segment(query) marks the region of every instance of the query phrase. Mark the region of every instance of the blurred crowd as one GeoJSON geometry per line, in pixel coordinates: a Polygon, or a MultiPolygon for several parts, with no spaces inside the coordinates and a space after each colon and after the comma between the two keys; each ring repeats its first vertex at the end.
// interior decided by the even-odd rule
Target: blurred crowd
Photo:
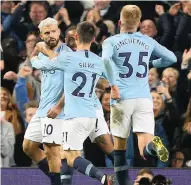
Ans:
{"type": "MultiPolygon", "coordinates": [[[[157,69],[150,66],[149,75],[149,83],[153,100],[153,108],[155,119],[155,135],[161,137],[165,145],[169,150],[171,155],[169,161],[164,164],[156,159],[146,160],[142,159],[139,153],[136,134],[131,133],[128,142],[127,158],[129,166],[134,167],[171,167],[176,168],[187,167],[191,167],[191,101],[190,97],[191,91],[191,29],[191,2],[187,1],[145,1],[112,1],[108,0],[70,1],[56,1],[52,0],[44,1],[2,1],[1,3],[1,61],[0,63],[1,73],[1,159],[0,166],[6,167],[11,166],[30,166],[34,163],[23,153],[22,144],[25,131],[32,117],[35,114],[40,98],[41,75],[39,70],[31,67],[29,57],[38,41],[40,41],[38,26],[41,21],[47,17],[52,17],[57,20],[62,33],[60,39],[68,45],[71,49],[75,51],[76,47],[74,36],[76,31],[76,24],[81,21],[87,20],[95,24],[97,30],[95,40],[91,47],[91,51],[101,56],[102,50],[102,42],[108,37],[119,33],[118,22],[121,8],[127,4],[137,4],[141,9],[143,15],[139,31],[155,39],[161,44],[174,52],[178,60],[176,64],[167,68],[161,68],[157,69]]],[[[112,163],[98,147],[88,139],[84,143],[83,155],[96,166],[101,167],[111,167],[112,163]]],[[[108,82],[102,78],[97,85],[96,92],[102,104],[105,118],[109,127],[110,121],[110,91],[108,82]]],[[[156,56],[152,56],[150,60],[156,59],[156,56]]]]}

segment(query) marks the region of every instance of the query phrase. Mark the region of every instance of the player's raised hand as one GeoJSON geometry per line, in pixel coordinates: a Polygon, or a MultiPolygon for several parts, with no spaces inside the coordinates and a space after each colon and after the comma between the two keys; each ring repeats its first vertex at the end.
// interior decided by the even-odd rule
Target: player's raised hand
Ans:
{"type": "Polygon", "coordinates": [[[115,100],[119,100],[120,98],[120,91],[118,87],[118,86],[115,85],[111,87],[111,98],[115,100]]]}
{"type": "Polygon", "coordinates": [[[58,116],[62,109],[63,108],[59,106],[55,106],[51,108],[48,112],[47,117],[50,118],[54,119],[55,118],[58,116]]]}
{"type": "Polygon", "coordinates": [[[29,67],[26,66],[22,67],[19,71],[19,76],[24,78],[32,74],[32,69],[29,67]]]}
{"type": "Polygon", "coordinates": [[[45,42],[40,42],[36,44],[35,50],[37,50],[50,58],[54,58],[58,56],[58,54],[53,51],[49,48],[45,42]]]}
{"type": "Polygon", "coordinates": [[[36,49],[40,52],[42,52],[47,46],[45,42],[38,42],[35,47],[35,49],[36,49]]]}

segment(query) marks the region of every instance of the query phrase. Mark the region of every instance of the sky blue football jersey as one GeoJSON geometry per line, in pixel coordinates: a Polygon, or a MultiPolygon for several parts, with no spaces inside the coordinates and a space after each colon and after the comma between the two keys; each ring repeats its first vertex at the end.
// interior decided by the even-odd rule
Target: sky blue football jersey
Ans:
{"type": "MultiPolygon", "coordinates": [[[[46,70],[60,69],[60,70],[64,71],[64,86],[65,104],[64,111],[65,115],[64,119],[68,119],[80,117],[96,118],[96,103],[97,103],[95,91],[95,87],[99,79],[102,75],[104,67],[103,63],[100,57],[90,51],[86,50],[79,50],[81,51],[62,53],[54,59],[45,61],[40,61],[41,66],[37,66],[40,68],[46,70]]],[[[35,64],[39,61],[33,61],[35,64]]]]}
{"type": "MultiPolygon", "coordinates": [[[[64,72],[55,68],[56,69],[42,69],[41,72],[41,93],[39,106],[36,113],[36,116],[42,118],[42,117],[46,117],[49,110],[58,103],[59,100],[62,96],[64,92],[64,72]]],[[[36,62],[33,61],[32,64],[33,67],[39,69],[39,66],[42,61],[45,61],[49,58],[41,53],[39,53],[38,58],[41,60],[36,60],[36,62]]],[[[57,48],[56,52],[59,54],[61,52],[66,52],[73,51],[63,43],[57,48]]],[[[64,108],[59,115],[57,117],[58,119],[64,117],[64,108]]]]}
{"type": "Polygon", "coordinates": [[[148,82],[149,61],[151,54],[152,54],[160,58],[152,63],[156,67],[165,66],[169,66],[177,61],[176,57],[173,52],[170,51],[161,45],[153,39],[139,32],[133,33],[124,33],[118,34],[109,38],[105,40],[103,44],[102,59],[105,65],[106,69],[107,77],[110,83],[116,85],[120,88],[120,92],[121,100],[131,99],[136,98],[151,98],[150,90],[148,82]]]}

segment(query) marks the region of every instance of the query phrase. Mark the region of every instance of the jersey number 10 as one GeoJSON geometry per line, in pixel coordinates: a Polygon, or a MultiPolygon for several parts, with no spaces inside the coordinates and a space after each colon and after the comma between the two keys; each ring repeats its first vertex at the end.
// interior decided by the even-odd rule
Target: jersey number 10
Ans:
{"type": "MultiPolygon", "coordinates": [[[[117,56],[121,57],[125,57],[125,62],[124,60],[123,66],[127,67],[129,71],[127,71],[129,72],[125,74],[119,73],[119,77],[122,78],[129,78],[133,73],[133,68],[131,64],[130,65],[129,60],[131,56],[131,52],[125,52],[123,53],[119,53],[119,55],[117,56]]],[[[144,72],[143,74],[142,74],[138,72],[136,74],[137,77],[142,78],[146,77],[148,69],[147,68],[147,63],[145,62],[143,62],[143,58],[144,56],[148,56],[148,52],[140,52],[139,55],[139,59],[138,66],[143,66],[145,71],[144,72]]]]}

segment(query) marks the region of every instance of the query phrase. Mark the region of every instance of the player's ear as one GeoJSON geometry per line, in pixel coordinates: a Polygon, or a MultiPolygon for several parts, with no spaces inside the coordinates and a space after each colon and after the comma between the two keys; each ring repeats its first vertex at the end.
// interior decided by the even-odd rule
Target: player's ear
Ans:
{"type": "Polygon", "coordinates": [[[141,22],[138,22],[138,26],[137,26],[140,30],[141,24],[141,22]]]}
{"type": "Polygon", "coordinates": [[[44,40],[41,32],[40,35],[41,40],[44,40]]]}
{"type": "Polygon", "coordinates": [[[121,20],[118,21],[118,26],[121,27],[121,20]]]}
{"type": "Polygon", "coordinates": [[[58,29],[58,34],[60,35],[61,32],[59,28],[58,29]]]}
{"type": "Polygon", "coordinates": [[[76,32],[74,36],[75,40],[78,40],[78,36],[76,32]]]}

